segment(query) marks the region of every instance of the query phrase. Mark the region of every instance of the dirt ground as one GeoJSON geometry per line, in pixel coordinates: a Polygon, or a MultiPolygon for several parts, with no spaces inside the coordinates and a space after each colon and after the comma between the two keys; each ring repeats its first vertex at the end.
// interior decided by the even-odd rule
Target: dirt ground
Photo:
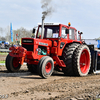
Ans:
{"type": "Polygon", "coordinates": [[[0,55],[0,61],[1,61],[5,60],[7,55],[0,55]]]}
{"type": "MultiPolygon", "coordinates": [[[[16,73],[8,73],[5,66],[0,66],[0,99],[5,100],[100,100],[100,74],[90,75],[89,75],[86,77],[77,77],[63,76],[65,75],[61,72],[57,72],[55,71],[52,76],[47,79],[42,79],[39,75],[35,74],[34,75],[29,72],[28,73],[27,66],[25,65],[23,65],[20,71],[16,73]]],[[[0,57],[3,59],[5,58],[0,57]]]]}

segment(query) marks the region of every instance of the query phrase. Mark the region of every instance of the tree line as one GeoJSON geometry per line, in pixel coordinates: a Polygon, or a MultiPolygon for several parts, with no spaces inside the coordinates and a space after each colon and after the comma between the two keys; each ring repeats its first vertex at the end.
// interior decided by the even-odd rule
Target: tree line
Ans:
{"type": "MultiPolygon", "coordinates": [[[[20,38],[27,37],[31,37],[32,35],[32,30],[28,30],[23,27],[20,28],[16,30],[13,30],[13,40],[14,44],[16,41],[20,41],[22,39],[20,38]]],[[[1,33],[0,38],[1,41],[6,41],[11,42],[11,37],[10,28],[8,27],[4,29],[5,28],[0,27],[0,35],[1,33]],[[4,36],[1,34],[5,34],[5,36],[4,36]]]]}

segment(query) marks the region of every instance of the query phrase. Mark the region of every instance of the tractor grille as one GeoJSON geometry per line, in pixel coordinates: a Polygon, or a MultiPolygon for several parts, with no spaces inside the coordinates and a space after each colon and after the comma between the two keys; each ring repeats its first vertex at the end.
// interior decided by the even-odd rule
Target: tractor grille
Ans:
{"type": "Polygon", "coordinates": [[[33,51],[33,45],[28,45],[24,44],[21,46],[27,49],[27,51],[33,51]]]}
{"type": "Polygon", "coordinates": [[[33,43],[33,40],[31,39],[24,39],[23,38],[22,43],[33,43]]]}
{"type": "Polygon", "coordinates": [[[22,47],[26,48],[28,52],[29,51],[33,51],[34,50],[34,46],[33,43],[34,45],[34,40],[32,39],[22,39],[22,47]]]}

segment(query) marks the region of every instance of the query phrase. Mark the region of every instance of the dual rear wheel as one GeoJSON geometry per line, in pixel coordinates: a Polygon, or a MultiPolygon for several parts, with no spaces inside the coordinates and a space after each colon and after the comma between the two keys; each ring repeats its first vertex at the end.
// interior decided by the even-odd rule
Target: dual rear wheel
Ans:
{"type": "Polygon", "coordinates": [[[90,70],[91,65],[90,67],[91,63],[91,56],[90,51],[87,45],[79,45],[75,43],[74,43],[70,45],[69,45],[66,47],[65,48],[63,52],[63,59],[66,65],[66,68],[63,68],[63,70],[64,74],[72,76],[74,75],[75,76],[84,76],[88,75],[88,74],[90,70]]]}

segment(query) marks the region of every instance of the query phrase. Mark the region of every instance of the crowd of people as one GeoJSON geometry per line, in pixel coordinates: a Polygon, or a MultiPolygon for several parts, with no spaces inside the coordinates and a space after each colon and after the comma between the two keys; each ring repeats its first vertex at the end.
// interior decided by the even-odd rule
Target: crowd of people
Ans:
{"type": "Polygon", "coordinates": [[[9,42],[1,41],[0,44],[0,49],[8,49],[10,45],[9,42]]]}

